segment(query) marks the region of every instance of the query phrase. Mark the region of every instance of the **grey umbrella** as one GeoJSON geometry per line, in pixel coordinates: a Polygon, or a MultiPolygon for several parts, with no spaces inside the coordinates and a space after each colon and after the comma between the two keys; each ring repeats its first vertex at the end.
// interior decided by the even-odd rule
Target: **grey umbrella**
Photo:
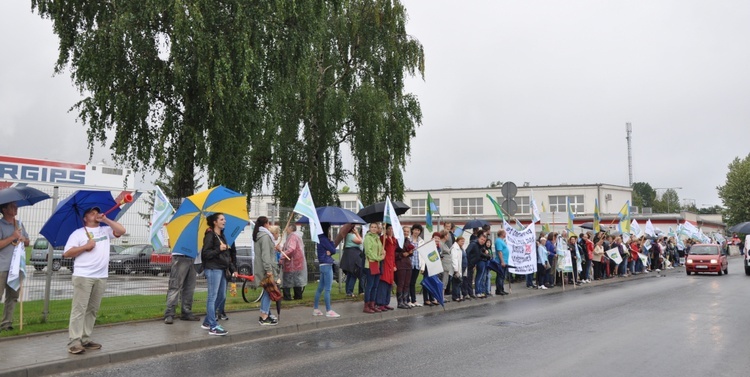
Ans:
{"type": "Polygon", "coordinates": [[[750,221],[748,222],[743,222],[735,225],[729,228],[729,232],[735,233],[750,234],[750,221]]]}

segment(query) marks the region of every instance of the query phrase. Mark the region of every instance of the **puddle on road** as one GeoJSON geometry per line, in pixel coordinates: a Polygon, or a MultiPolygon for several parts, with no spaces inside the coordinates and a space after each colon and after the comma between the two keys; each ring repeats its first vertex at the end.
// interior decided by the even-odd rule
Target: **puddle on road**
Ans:
{"type": "Polygon", "coordinates": [[[332,341],[326,340],[317,341],[311,342],[305,341],[297,342],[295,345],[300,348],[313,348],[332,349],[339,348],[343,346],[345,342],[332,341]]]}

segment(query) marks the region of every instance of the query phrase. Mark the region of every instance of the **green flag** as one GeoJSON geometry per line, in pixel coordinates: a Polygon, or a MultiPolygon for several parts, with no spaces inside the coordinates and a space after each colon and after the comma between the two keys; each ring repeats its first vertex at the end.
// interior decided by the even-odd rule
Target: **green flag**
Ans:
{"type": "Polygon", "coordinates": [[[486,194],[487,198],[490,200],[493,205],[497,215],[499,219],[505,221],[505,217],[503,213],[503,211],[501,207],[494,198],[493,198],[488,194],[486,194]]]}

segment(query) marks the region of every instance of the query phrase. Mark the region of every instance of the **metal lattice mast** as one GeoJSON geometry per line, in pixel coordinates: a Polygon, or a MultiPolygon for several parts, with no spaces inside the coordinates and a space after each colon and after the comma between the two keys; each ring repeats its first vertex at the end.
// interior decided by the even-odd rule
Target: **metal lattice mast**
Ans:
{"type": "Polygon", "coordinates": [[[631,123],[627,122],[626,125],[626,136],[628,152],[628,164],[629,182],[629,186],[633,186],[633,175],[632,154],[632,145],[631,147],[632,140],[631,136],[632,132],[632,128],[631,123]]]}

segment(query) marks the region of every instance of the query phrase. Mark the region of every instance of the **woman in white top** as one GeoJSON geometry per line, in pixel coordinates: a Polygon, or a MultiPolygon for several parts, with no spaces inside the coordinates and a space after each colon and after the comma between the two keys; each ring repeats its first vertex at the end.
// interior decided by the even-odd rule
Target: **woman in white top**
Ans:
{"type": "Polygon", "coordinates": [[[461,296],[461,289],[462,273],[463,267],[462,263],[464,251],[463,246],[465,242],[465,237],[458,237],[451,247],[451,255],[452,285],[452,300],[458,302],[462,301],[461,296]]]}

